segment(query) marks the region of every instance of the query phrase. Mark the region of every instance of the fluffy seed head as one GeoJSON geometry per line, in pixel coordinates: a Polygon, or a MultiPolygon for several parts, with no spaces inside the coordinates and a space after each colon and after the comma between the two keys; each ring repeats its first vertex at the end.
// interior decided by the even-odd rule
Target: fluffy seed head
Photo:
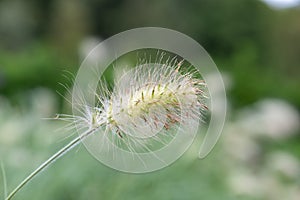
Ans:
{"type": "Polygon", "coordinates": [[[205,83],[201,80],[194,78],[194,73],[187,73],[183,74],[179,72],[181,61],[176,67],[172,66],[157,64],[145,64],[138,66],[124,74],[115,84],[114,91],[104,98],[98,96],[99,106],[95,107],[92,116],[92,121],[91,126],[96,127],[105,126],[121,138],[126,135],[133,136],[139,138],[146,138],[156,136],[162,129],[167,130],[181,123],[185,123],[190,119],[200,118],[200,111],[204,109],[203,102],[204,94],[203,90],[205,83]]]}
{"type": "Polygon", "coordinates": [[[100,149],[112,150],[117,152],[119,148],[134,153],[151,153],[164,147],[174,140],[177,134],[187,134],[183,137],[193,137],[196,127],[202,118],[202,113],[208,108],[204,105],[206,100],[205,93],[206,85],[204,81],[199,78],[198,71],[192,71],[181,66],[185,61],[175,62],[162,64],[158,63],[143,63],[130,70],[128,70],[121,76],[115,80],[113,91],[109,90],[107,84],[103,81],[98,82],[98,91],[95,93],[96,101],[96,105],[86,105],[84,98],[79,97],[75,100],[83,103],[78,103],[78,114],[83,114],[80,116],[73,116],[72,122],[80,133],[84,130],[89,129],[98,130],[99,140],[100,149]],[[191,129],[191,135],[189,135],[191,129]]]}

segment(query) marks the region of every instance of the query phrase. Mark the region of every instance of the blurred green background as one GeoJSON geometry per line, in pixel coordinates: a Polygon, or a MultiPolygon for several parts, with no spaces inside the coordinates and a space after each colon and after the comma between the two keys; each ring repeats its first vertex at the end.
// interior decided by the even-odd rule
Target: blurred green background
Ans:
{"type": "MultiPolygon", "coordinates": [[[[58,199],[90,200],[99,199],[173,199],[205,199],[209,200],[220,199],[285,199],[298,200],[300,196],[300,89],[300,2],[295,1],[294,5],[283,4],[294,1],[276,0],[267,0],[278,4],[268,4],[260,0],[194,0],[184,1],[174,0],[154,1],[138,0],[63,0],[0,0],[0,155],[6,169],[9,191],[45,159],[69,141],[71,133],[60,128],[66,124],[58,121],[45,120],[41,118],[54,117],[56,113],[71,113],[70,105],[63,97],[70,98],[66,88],[61,85],[72,86],[72,77],[91,48],[101,41],[119,32],[138,27],[151,26],[165,27],[179,31],[193,38],[203,46],[214,60],[223,76],[227,90],[228,104],[228,117],[221,139],[211,154],[203,160],[196,159],[201,140],[197,140],[188,152],[174,164],[157,172],[140,175],[122,173],[106,167],[92,158],[82,146],[68,153],[19,192],[15,199],[58,199]]],[[[1,180],[0,191],[4,187],[1,180]]]]}

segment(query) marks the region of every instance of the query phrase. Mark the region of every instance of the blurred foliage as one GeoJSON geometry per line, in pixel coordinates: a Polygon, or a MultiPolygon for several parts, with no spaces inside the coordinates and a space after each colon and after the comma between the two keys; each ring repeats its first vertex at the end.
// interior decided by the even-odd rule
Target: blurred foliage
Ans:
{"type": "MultiPolygon", "coordinates": [[[[190,36],[199,42],[209,52],[221,71],[228,72],[232,80],[232,87],[228,94],[232,104],[239,107],[252,103],[265,96],[285,98],[300,108],[300,94],[297,89],[300,84],[299,73],[300,32],[299,23],[300,16],[299,7],[286,10],[273,10],[259,0],[232,0],[228,1],[210,0],[193,0],[186,2],[177,0],[153,1],[134,0],[130,1],[123,0],[103,1],[90,0],[86,1],[77,0],[55,1],[42,1],[30,0],[25,3],[20,0],[6,1],[0,1],[0,92],[11,97],[16,91],[41,85],[58,90],[58,82],[65,82],[61,75],[64,69],[75,74],[81,62],[78,49],[82,41],[89,36],[96,36],[103,39],[119,32],[132,28],[144,26],[159,26],[178,30],[190,36]],[[11,9],[9,13],[6,9],[11,9]]],[[[60,88],[62,94],[64,89],[60,88]]]]}
{"type": "MultiPolygon", "coordinates": [[[[50,134],[55,129],[63,125],[57,122],[41,122],[40,117],[51,116],[63,109],[63,97],[57,102],[47,102],[57,98],[56,91],[67,96],[67,88],[80,65],[86,55],[84,43],[89,38],[105,39],[120,32],[133,28],[148,26],[164,27],[176,30],[188,35],[200,43],[212,57],[227,81],[227,94],[233,113],[238,113],[241,109],[251,105],[263,98],[279,98],[288,102],[300,111],[300,25],[300,6],[282,10],[274,10],[259,0],[191,0],[187,1],[173,0],[63,0],[0,0],[0,143],[1,157],[6,163],[10,189],[51,153],[63,146],[64,142],[56,142],[63,136],[50,134]],[[48,88],[47,92],[41,92],[39,87],[48,88]]],[[[246,151],[240,151],[247,156],[249,141],[255,143],[255,147],[259,146],[260,154],[249,162],[238,161],[219,148],[221,144],[204,162],[189,158],[189,153],[169,167],[160,171],[144,175],[123,174],[100,165],[79,149],[78,153],[71,153],[55,164],[42,175],[34,180],[19,193],[16,199],[178,199],[233,199],[230,183],[231,173],[248,172],[250,179],[244,182],[253,196],[241,195],[236,199],[280,199],[288,193],[299,195],[299,174],[292,178],[282,181],[270,171],[269,158],[274,150],[287,152],[299,157],[299,134],[282,141],[254,136],[244,139],[246,151]],[[261,195],[253,192],[260,186],[265,187],[261,195]],[[255,184],[260,185],[255,187],[251,178],[256,180],[255,184]],[[268,180],[261,181],[260,175],[268,180]]],[[[227,139],[240,140],[248,130],[236,122],[226,127],[227,139]],[[230,137],[230,133],[237,134],[230,137]]],[[[225,143],[225,146],[233,147],[238,153],[240,144],[225,143]]],[[[234,114],[231,120],[238,120],[243,117],[234,114]]],[[[197,150],[191,150],[193,159],[197,154],[197,150]]]]}

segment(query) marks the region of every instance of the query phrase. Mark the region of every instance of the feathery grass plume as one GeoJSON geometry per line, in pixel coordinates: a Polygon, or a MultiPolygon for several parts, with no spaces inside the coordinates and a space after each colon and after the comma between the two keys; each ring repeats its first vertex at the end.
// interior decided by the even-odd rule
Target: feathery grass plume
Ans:
{"type": "MultiPolygon", "coordinates": [[[[42,164],[14,189],[5,200],[10,200],[21,188],[40,172],[90,135],[101,129],[104,137],[118,147],[133,153],[138,153],[149,152],[161,148],[175,137],[174,133],[176,129],[180,129],[180,124],[188,124],[190,120],[201,120],[202,112],[207,109],[204,102],[206,97],[204,90],[206,86],[203,80],[196,78],[197,71],[182,70],[181,67],[184,61],[178,62],[175,58],[170,61],[163,64],[157,63],[148,63],[140,64],[134,68],[125,73],[120,79],[115,82],[114,90],[110,91],[106,83],[100,82],[98,87],[100,91],[96,93],[97,102],[95,106],[81,105],[79,112],[83,115],[82,116],[64,115],[60,115],[59,119],[70,121],[70,127],[76,127],[80,134],[72,141],[42,164]]],[[[84,98],[77,102],[85,103],[84,98]]]]}
{"type": "Polygon", "coordinates": [[[188,123],[192,119],[199,119],[203,97],[203,81],[193,78],[193,73],[180,74],[179,70],[181,63],[177,63],[176,68],[163,64],[149,64],[140,65],[123,75],[116,85],[107,105],[102,105],[105,109],[97,117],[106,118],[109,123],[109,129],[113,130],[121,141],[125,136],[128,142],[131,142],[131,150],[147,152],[164,145],[170,141],[175,136],[176,130],[180,124],[188,123]]]}
{"type": "Polygon", "coordinates": [[[79,130],[91,129],[95,128],[101,130],[99,134],[103,136],[99,145],[109,143],[114,144],[109,147],[105,147],[102,149],[115,148],[119,148],[134,153],[143,153],[152,152],[166,146],[176,135],[176,130],[180,129],[180,125],[187,124],[191,121],[200,121],[202,116],[201,113],[208,108],[205,105],[205,89],[206,85],[204,81],[199,78],[198,70],[191,71],[191,67],[182,67],[185,61],[177,61],[176,57],[163,62],[162,57],[156,61],[159,63],[153,63],[143,60],[134,68],[127,71],[115,81],[113,91],[110,91],[105,81],[100,81],[98,87],[100,88],[95,95],[97,99],[96,106],[86,106],[84,98],[78,101],[81,116],[75,116],[76,125],[79,130]]]}

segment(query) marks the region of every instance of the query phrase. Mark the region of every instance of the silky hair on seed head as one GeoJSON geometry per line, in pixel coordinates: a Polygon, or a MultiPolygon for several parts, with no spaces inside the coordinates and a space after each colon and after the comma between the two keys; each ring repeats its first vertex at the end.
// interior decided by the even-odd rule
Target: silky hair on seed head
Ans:
{"type": "MultiPolygon", "coordinates": [[[[100,88],[96,94],[96,105],[93,107],[89,106],[81,107],[81,111],[84,115],[76,119],[77,123],[79,129],[89,129],[98,128],[102,129],[104,134],[109,138],[114,137],[113,142],[120,143],[124,143],[125,139],[128,143],[126,148],[136,152],[136,146],[142,147],[148,140],[157,142],[163,144],[166,137],[170,138],[174,137],[174,129],[179,128],[181,124],[188,124],[190,120],[194,120],[198,121],[202,119],[202,113],[208,110],[204,102],[207,97],[204,92],[206,85],[204,81],[194,76],[198,71],[186,70],[180,70],[184,60],[179,61],[175,58],[169,59],[163,64],[157,63],[140,63],[135,67],[124,72],[114,84],[113,91],[110,91],[105,81],[100,81],[98,88],[100,88]]],[[[146,145],[144,151],[152,151],[146,145]]],[[[162,62],[163,54],[158,61],[162,62]]]]}

